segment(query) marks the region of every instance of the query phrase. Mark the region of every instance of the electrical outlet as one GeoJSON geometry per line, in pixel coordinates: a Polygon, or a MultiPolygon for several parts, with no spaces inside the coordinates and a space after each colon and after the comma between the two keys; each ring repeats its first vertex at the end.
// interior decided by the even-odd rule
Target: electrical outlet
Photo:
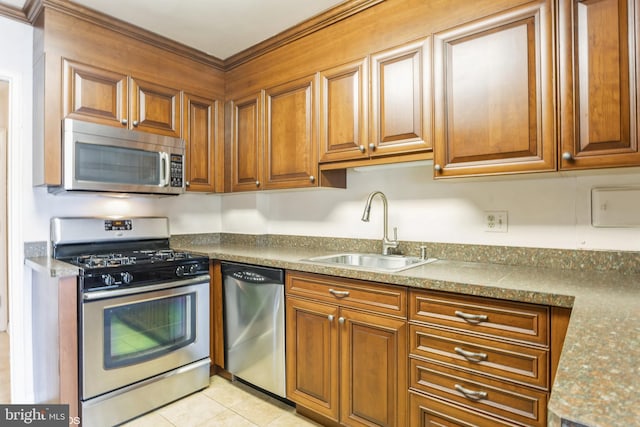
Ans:
{"type": "Polygon", "coordinates": [[[508,230],[508,211],[484,211],[484,217],[485,231],[490,232],[501,232],[506,233],[508,230]]]}

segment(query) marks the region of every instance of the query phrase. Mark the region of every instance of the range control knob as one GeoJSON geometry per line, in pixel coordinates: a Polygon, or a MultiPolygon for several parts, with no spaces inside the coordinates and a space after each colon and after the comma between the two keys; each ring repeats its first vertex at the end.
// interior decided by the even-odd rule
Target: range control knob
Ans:
{"type": "Polygon", "coordinates": [[[122,282],[126,284],[130,284],[131,283],[133,279],[133,275],[131,273],[127,272],[123,272],[122,274],[121,272],[121,278],[122,282]]]}
{"type": "Polygon", "coordinates": [[[199,270],[199,265],[197,264],[191,264],[189,268],[189,272],[190,274],[194,274],[198,272],[199,270]]]}
{"type": "Polygon", "coordinates": [[[103,283],[107,286],[110,286],[114,284],[115,280],[112,275],[108,274],[104,274],[102,275],[102,279],[103,283]]]}
{"type": "Polygon", "coordinates": [[[183,266],[178,266],[176,269],[175,274],[176,272],[176,276],[181,277],[183,277],[185,274],[185,267],[183,266]]]}

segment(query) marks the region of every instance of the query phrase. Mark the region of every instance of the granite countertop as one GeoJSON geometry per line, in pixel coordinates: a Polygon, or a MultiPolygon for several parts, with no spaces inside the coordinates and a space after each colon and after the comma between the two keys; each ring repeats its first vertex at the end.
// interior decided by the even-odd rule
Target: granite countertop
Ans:
{"type": "Polygon", "coordinates": [[[303,261],[310,257],[328,254],[326,250],[303,248],[278,248],[235,244],[192,245],[181,243],[179,249],[196,252],[217,260],[240,262],[428,289],[572,308],[572,313],[549,405],[549,426],[560,426],[562,419],[590,426],[615,427],[640,425],[640,394],[637,385],[640,381],[640,275],[609,272],[565,270],[442,260],[395,273],[378,273],[352,268],[341,268],[303,261]]]}
{"type": "MultiPolygon", "coordinates": [[[[300,247],[245,244],[191,244],[185,241],[173,242],[173,248],[203,254],[212,259],[245,263],[387,283],[419,288],[438,290],[517,301],[572,308],[572,313],[549,403],[549,426],[560,426],[563,420],[596,427],[640,426],[640,394],[637,385],[640,380],[640,274],[623,274],[612,271],[582,271],[486,263],[441,260],[395,273],[381,273],[352,268],[342,268],[303,261],[307,258],[341,251],[300,247]]],[[[77,273],[77,268],[45,257],[27,258],[26,265],[50,273],[53,278],[77,273]]]]}

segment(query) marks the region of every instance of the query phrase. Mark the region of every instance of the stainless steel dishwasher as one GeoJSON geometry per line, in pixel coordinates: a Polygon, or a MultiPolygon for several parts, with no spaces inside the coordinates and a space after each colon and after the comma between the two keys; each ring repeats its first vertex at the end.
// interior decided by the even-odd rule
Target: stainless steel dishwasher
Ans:
{"type": "Polygon", "coordinates": [[[225,369],[242,380],[282,397],[286,397],[285,366],[284,274],[283,270],[233,263],[221,263],[224,295],[225,369]]]}

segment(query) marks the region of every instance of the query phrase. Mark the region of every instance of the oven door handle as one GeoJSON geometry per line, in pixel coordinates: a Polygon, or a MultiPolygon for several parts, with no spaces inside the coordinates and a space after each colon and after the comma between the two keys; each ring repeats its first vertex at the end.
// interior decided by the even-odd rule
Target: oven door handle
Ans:
{"type": "Polygon", "coordinates": [[[84,292],[81,298],[85,301],[92,301],[101,299],[118,297],[146,292],[155,291],[205,283],[209,283],[211,277],[207,274],[188,279],[177,281],[167,282],[154,285],[142,286],[112,290],[97,291],[91,292],[84,292]]]}

